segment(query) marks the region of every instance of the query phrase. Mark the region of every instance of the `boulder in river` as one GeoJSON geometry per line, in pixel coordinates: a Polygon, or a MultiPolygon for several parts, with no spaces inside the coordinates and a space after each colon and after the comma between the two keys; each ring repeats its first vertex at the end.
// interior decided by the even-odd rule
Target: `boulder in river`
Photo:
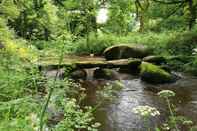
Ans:
{"type": "Polygon", "coordinates": [[[106,59],[109,60],[121,59],[134,58],[143,58],[151,54],[152,51],[148,48],[142,45],[138,45],[134,46],[122,44],[123,45],[116,45],[109,47],[108,48],[104,50],[103,54],[106,59]]]}
{"type": "Polygon", "coordinates": [[[141,70],[140,73],[141,79],[149,83],[157,84],[168,83],[173,82],[174,80],[174,79],[173,75],[168,72],[164,70],[160,67],[150,63],[146,62],[142,62],[141,67],[140,65],[141,70]]]}
{"type": "Polygon", "coordinates": [[[151,55],[151,56],[144,57],[143,60],[143,61],[151,63],[158,65],[166,63],[166,59],[162,56],[155,56],[151,55]]]}

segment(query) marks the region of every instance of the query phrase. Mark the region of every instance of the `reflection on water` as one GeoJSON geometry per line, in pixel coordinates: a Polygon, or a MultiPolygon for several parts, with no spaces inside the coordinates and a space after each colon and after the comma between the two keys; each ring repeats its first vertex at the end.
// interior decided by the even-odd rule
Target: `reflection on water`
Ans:
{"type": "MultiPolygon", "coordinates": [[[[195,122],[197,122],[197,78],[186,77],[172,84],[158,85],[152,85],[144,83],[140,79],[136,78],[131,79],[127,80],[120,80],[124,86],[119,92],[117,97],[114,101],[108,102],[99,107],[95,113],[96,120],[102,124],[100,131],[145,131],[143,121],[136,115],[132,111],[133,108],[140,105],[147,105],[155,107],[160,110],[161,116],[158,117],[151,120],[149,124],[153,127],[155,124],[159,124],[165,120],[168,114],[166,110],[165,102],[157,96],[157,92],[163,89],[168,89],[172,90],[176,92],[176,96],[172,103],[176,103],[177,107],[177,110],[180,115],[184,115],[189,117],[195,122]]],[[[88,105],[95,105],[95,103],[99,101],[96,97],[96,89],[101,88],[109,81],[104,80],[94,80],[90,81],[86,81],[81,85],[87,89],[87,95],[88,95],[86,103],[88,105]]],[[[112,83],[114,81],[110,81],[112,83]]]]}

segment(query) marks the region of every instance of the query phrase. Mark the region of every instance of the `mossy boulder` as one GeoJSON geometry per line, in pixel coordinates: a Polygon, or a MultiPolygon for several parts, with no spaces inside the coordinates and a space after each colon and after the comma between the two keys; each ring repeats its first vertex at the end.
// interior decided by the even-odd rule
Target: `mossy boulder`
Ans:
{"type": "Polygon", "coordinates": [[[110,80],[119,79],[118,77],[119,75],[117,71],[112,69],[106,69],[98,68],[100,69],[96,69],[94,72],[94,78],[99,79],[106,79],[110,80]]]}
{"type": "Polygon", "coordinates": [[[133,58],[142,58],[147,56],[151,54],[151,50],[148,48],[144,46],[140,45],[136,46],[126,45],[117,45],[109,47],[103,52],[104,57],[108,60],[122,59],[133,58]]]}
{"type": "Polygon", "coordinates": [[[166,59],[162,56],[155,56],[151,55],[151,56],[144,57],[143,60],[143,61],[151,63],[158,65],[166,63],[166,59]]]}
{"type": "Polygon", "coordinates": [[[149,83],[158,84],[173,82],[174,80],[173,81],[173,76],[168,72],[164,70],[160,67],[150,63],[146,62],[142,62],[142,63],[140,67],[141,71],[140,72],[141,79],[149,83]]]}

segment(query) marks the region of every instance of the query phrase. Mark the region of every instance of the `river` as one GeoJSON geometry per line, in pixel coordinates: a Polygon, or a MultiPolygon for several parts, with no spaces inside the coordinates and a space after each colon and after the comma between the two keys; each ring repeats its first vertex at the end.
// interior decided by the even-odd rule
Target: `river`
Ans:
{"type": "MultiPolygon", "coordinates": [[[[196,123],[197,121],[197,78],[187,75],[183,75],[181,79],[172,84],[154,85],[148,84],[142,81],[138,78],[123,74],[119,74],[121,79],[120,81],[123,86],[117,93],[115,98],[110,101],[106,101],[101,104],[94,113],[96,121],[101,123],[101,127],[100,127],[99,131],[146,131],[144,124],[140,117],[132,112],[133,108],[140,105],[148,105],[156,108],[160,111],[161,115],[157,117],[150,119],[149,124],[151,128],[157,125],[161,125],[167,118],[169,114],[165,104],[165,101],[157,95],[158,92],[165,89],[173,90],[177,95],[172,99],[172,103],[177,106],[176,110],[178,115],[183,115],[191,119],[196,123]]],[[[98,80],[92,79],[94,80],[87,80],[82,83],[82,86],[87,89],[87,98],[85,101],[86,105],[96,106],[101,100],[98,96],[96,92],[98,89],[102,90],[102,88],[108,88],[104,85],[108,84],[113,85],[117,80],[98,80]]],[[[184,129],[181,130],[185,131],[184,129]]]]}

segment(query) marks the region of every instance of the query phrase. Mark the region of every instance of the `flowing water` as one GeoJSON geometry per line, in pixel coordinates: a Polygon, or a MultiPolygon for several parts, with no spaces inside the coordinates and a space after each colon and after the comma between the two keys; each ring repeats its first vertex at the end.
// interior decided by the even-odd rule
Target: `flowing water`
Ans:
{"type": "MultiPolygon", "coordinates": [[[[96,92],[104,89],[106,84],[111,83],[108,85],[113,85],[117,80],[99,80],[93,78],[93,69],[85,69],[88,75],[86,80],[81,83],[83,87],[87,89],[87,98],[84,104],[86,105],[97,106],[98,103],[102,102],[102,103],[97,109],[94,114],[95,114],[96,121],[102,124],[99,131],[146,131],[144,123],[140,118],[140,117],[132,112],[133,108],[140,105],[148,105],[156,108],[160,111],[161,115],[158,117],[152,118],[149,122],[150,127],[153,127],[162,123],[168,118],[169,113],[166,107],[164,100],[158,97],[157,93],[162,90],[166,89],[173,90],[176,94],[172,102],[176,105],[177,109],[176,110],[179,115],[183,115],[193,120],[194,123],[197,124],[197,78],[191,76],[183,75],[182,78],[174,83],[169,84],[155,85],[148,84],[142,81],[137,77],[132,76],[127,74],[119,74],[115,77],[120,81],[123,86],[117,93],[115,98],[111,101],[107,101],[103,102],[100,98],[97,97],[96,92]]],[[[103,58],[77,57],[73,61],[80,61],[85,59],[86,61],[99,60],[104,60],[103,58]]],[[[54,76],[54,71],[49,71],[47,76],[54,76]]],[[[180,131],[188,131],[183,129],[180,131]]]]}
{"type": "MultiPolygon", "coordinates": [[[[165,121],[168,116],[169,112],[167,111],[165,103],[162,99],[158,97],[157,92],[164,89],[168,89],[172,90],[176,93],[176,97],[173,99],[173,103],[177,106],[176,112],[177,111],[179,115],[183,115],[192,119],[196,124],[197,120],[197,78],[189,76],[185,76],[181,79],[176,82],[177,83],[158,85],[154,85],[148,84],[143,82],[138,78],[123,74],[119,74],[120,80],[123,86],[118,92],[116,97],[111,101],[106,101],[96,110],[95,115],[96,120],[102,124],[99,131],[146,131],[144,124],[140,117],[132,112],[133,108],[140,105],[147,105],[155,107],[160,111],[161,115],[155,118],[152,118],[148,124],[152,127],[165,121]]],[[[106,80],[87,80],[82,83],[82,86],[87,89],[87,96],[86,105],[92,105],[94,106],[102,100],[97,98],[96,91],[101,88],[104,88],[105,83],[109,83],[114,84],[115,80],[108,81],[106,80]]],[[[187,131],[184,128],[183,131],[187,131]]]]}

